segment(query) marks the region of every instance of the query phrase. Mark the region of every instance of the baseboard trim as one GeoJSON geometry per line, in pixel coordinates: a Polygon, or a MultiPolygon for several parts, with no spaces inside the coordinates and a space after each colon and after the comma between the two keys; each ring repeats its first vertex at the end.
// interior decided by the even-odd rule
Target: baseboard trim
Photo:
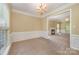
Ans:
{"type": "Polygon", "coordinates": [[[12,44],[9,44],[3,54],[4,55],[8,55],[11,45],[12,44]]]}
{"type": "Polygon", "coordinates": [[[79,52],[79,49],[74,47],[71,47],[71,49],[78,50],[79,52]]]}

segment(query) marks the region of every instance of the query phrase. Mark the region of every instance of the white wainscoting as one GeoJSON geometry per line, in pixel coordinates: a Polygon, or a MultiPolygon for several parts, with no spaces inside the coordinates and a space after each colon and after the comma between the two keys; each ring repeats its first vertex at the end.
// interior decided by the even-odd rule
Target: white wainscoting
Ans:
{"type": "Polygon", "coordinates": [[[74,49],[79,50],[79,35],[71,35],[70,43],[70,47],[74,49]]]}
{"type": "Polygon", "coordinates": [[[34,31],[30,32],[12,32],[11,35],[12,42],[21,41],[22,40],[26,40],[34,38],[42,37],[48,39],[48,35],[47,31],[34,31]]]}
{"type": "Polygon", "coordinates": [[[41,31],[41,37],[48,39],[50,39],[50,37],[48,35],[48,31],[41,31]]]}

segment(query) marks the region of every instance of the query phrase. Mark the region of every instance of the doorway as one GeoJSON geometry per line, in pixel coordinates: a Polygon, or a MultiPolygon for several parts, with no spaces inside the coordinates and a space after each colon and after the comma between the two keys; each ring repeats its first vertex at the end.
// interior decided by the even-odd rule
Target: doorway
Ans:
{"type": "MultiPolygon", "coordinates": [[[[55,41],[55,42],[61,42],[59,43],[60,46],[64,47],[65,49],[69,49],[70,48],[70,10],[68,10],[64,12],[60,12],[60,13],[50,16],[47,18],[47,30],[48,30],[48,35],[52,41],[55,41]],[[51,33],[53,33],[52,35],[51,33]]],[[[58,44],[58,43],[57,44],[58,44]]]]}

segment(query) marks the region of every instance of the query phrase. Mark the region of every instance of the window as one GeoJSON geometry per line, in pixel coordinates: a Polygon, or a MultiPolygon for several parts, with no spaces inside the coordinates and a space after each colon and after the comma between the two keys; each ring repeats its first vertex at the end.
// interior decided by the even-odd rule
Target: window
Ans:
{"type": "Polygon", "coordinates": [[[59,24],[57,24],[57,33],[59,33],[59,24]]]}
{"type": "Polygon", "coordinates": [[[7,12],[3,9],[5,9],[5,5],[4,4],[0,4],[0,54],[2,54],[7,46],[7,34],[6,21],[6,17],[5,19],[6,13],[3,12],[7,12]]]}

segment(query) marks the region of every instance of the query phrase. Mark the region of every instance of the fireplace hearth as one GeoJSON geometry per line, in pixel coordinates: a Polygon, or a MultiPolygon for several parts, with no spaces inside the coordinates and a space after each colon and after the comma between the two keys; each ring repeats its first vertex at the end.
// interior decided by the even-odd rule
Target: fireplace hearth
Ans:
{"type": "Polygon", "coordinates": [[[51,35],[55,35],[55,29],[51,29],[51,35]]]}

